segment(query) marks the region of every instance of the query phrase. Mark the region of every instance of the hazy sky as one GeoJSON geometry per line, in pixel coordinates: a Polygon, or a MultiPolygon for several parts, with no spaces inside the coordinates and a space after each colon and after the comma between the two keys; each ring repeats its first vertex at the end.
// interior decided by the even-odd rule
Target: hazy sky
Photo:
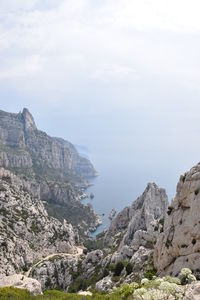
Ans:
{"type": "Polygon", "coordinates": [[[34,114],[38,127],[53,135],[64,137],[75,143],[86,145],[95,153],[106,153],[123,164],[123,156],[132,160],[131,166],[137,170],[146,168],[159,176],[165,173],[164,179],[171,183],[182,172],[200,160],[200,0],[194,0],[14,0],[0,0],[0,107],[4,110],[17,112],[25,106],[34,114]]]}

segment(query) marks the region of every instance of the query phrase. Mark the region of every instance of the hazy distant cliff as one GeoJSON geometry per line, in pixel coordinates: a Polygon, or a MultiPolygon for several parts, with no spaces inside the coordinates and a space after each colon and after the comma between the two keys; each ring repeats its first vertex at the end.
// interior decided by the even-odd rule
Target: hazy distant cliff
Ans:
{"type": "Polygon", "coordinates": [[[93,210],[89,207],[84,207],[78,200],[78,196],[80,195],[82,186],[87,186],[87,178],[95,176],[96,172],[89,160],[80,156],[75,148],[71,143],[60,138],[54,138],[49,136],[44,132],[38,130],[34,121],[33,117],[25,107],[22,112],[17,114],[0,111],[0,166],[10,170],[24,179],[30,182],[31,186],[31,190],[34,195],[38,196],[43,200],[48,202],[47,209],[54,215],[60,218],[67,218],[73,223],[79,224],[82,222],[94,227],[96,220],[93,210]],[[77,222],[78,218],[82,221],[77,222]]]}
{"type": "Polygon", "coordinates": [[[75,176],[81,180],[81,176],[85,177],[94,176],[96,173],[90,161],[80,156],[72,144],[60,138],[53,138],[41,131],[37,130],[33,117],[27,109],[24,109],[22,113],[17,114],[13,114],[0,111],[0,145],[1,149],[0,156],[0,164],[5,167],[14,168],[33,168],[33,170],[36,175],[41,175],[41,172],[56,172],[58,176],[64,178],[70,175],[75,176]]]}

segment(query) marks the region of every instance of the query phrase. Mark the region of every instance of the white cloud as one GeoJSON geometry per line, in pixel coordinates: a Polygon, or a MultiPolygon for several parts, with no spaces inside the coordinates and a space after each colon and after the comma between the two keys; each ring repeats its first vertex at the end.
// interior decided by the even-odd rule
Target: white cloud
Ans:
{"type": "Polygon", "coordinates": [[[115,82],[122,85],[126,82],[132,84],[133,80],[143,79],[141,77],[154,75],[168,79],[186,83],[191,89],[200,86],[199,38],[200,30],[199,12],[200,4],[197,0],[142,0],[109,0],[105,1],[81,0],[44,1],[42,6],[41,1],[33,0],[14,0],[1,0],[0,5],[1,16],[0,37],[0,52],[1,66],[0,80],[12,79],[10,84],[17,80],[18,89],[24,89],[29,79],[29,89],[40,90],[52,87],[65,93],[74,89],[77,85],[81,86],[90,82],[115,82]]]}

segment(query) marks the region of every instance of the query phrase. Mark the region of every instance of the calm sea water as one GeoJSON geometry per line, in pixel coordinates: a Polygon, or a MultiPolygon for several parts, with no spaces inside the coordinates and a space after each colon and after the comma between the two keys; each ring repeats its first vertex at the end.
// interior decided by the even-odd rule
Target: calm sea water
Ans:
{"type": "Polygon", "coordinates": [[[114,154],[98,153],[90,153],[89,156],[99,174],[99,176],[90,182],[94,185],[87,189],[87,194],[93,193],[94,197],[92,200],[89,198],[83,200],[83,204],[91,203],[94,208],[95,212],[101,215],[103,214],[102,219],[103,223],[92,236],[94,236],[109,227],[110,221],[108,217],[113,208],[118,212],[125,207],[130,205],[136,198],[142,194],[148,182],[156,182],[160,187],[167,188],[169,199],[174,195],[177,181],[174,173],[170,175],[170,169],[168,173],[161,169],[155,167],[155,171],[151,166],[145,165],[138,165],[132,156],[121,156],[120,159],[114,154]]]}

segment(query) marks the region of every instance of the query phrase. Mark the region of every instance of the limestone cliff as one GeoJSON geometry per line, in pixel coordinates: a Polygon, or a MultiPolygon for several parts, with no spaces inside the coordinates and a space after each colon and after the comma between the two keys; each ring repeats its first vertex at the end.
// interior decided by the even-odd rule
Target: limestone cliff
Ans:
{"type": "Polygon", "coordinates": [[[0,167],[0,250],[0,275],[9,275],[25,271],[35,262],[50,254],[59,253],[76,253],[77,249],[75,245],[75,234],[71,225],[65,221],[62,223],[56,219],[50,217],[45,209],[43,204],[40,199],[32,196],[26,183],[21,180],[10,172],[0,167]]]}
{"type": "Polygon", "coordinates": [[[124,208],[113,220],[108,231],[105,235],[104,242],[105,246],[115,249],[115,252],[109,255],[105,258],[106,262],[115,263],[126,260],[130,262],[133,268],[128,280],[138,279],[138,277],[142,277],[149,266],[153,267],[153,259],[154,245],[160,233],[163,229],[163,224],[168,205],[168,198],[164,189],[160,188],[154,183],[149,183],[142,195],[135,200],[130,207],[124,208]]]}
{"type": "Polygon", "coordinates": [[[154,261],[156,267],[159,273],[164,274],[168,273],[170,274],[177,275],[182,267],[189,267],[199,277],[200,263],[200,164],[195,166],[188,172],[181,176],[177,186],[177,190],[176,195],[168,209],[164,224],[164,232],[160,234],[155,248],[154,261]]]}
{"type": "Polygon", "coordinates": [[[38,197],[47,202],[47,208],[50,214],[60,219],[66,218],[75,225],[80,225],[80,229],[83,233],[90,227],[95,227],[98,221],[92,208],[88,206],[86,207],[81,204],[78,197],[83,193],[82,189],[88,186],[87,178],[95,176],[96,172],[89,160],[80,156],[73,145],[69,142],[59,138],[52,138],[45,133],[37,129],[33,117],[26,108],[21,112],[17,114],[0,111],[0,166],[10,170],[30,183],[30,189],[33,195],[38,197]]]}
{"type": "Polygon", "coordinates": [[[131,206],[125,208],[115,217],[111,223],[110,227],[105,237],[105,243],[112,245],[115,240],[121,236],[120,247],[121,249],[124,245],[128,245],[137,248],[137,244],[145,246],[145,244],[152,244],[157,237],[159,232],[162,227],[162,219],[164,218],[168,205],[168,199],[166,193],[164,189],[160,188],[154,183],[149,183],[146,188],[143,194],[134,201],[131,206]]]}

